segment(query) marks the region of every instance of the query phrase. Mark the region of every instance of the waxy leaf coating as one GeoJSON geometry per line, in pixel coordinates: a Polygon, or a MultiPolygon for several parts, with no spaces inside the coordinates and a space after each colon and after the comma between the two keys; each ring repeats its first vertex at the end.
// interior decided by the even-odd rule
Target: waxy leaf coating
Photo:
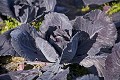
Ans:
{"type": "Polygon", "coordinates": [[[15,29],[12,29],[0,35],[0,56],[4,56],[8,55],[13,56],[19,56],[19,55],[14,49],[11,43],[11,38],[10,33],[15,29]]]}
{"type": "MultiPolygon", "coordinates": [[[[33,61],[38,60],[42,60],[40,61],[44,60],[42,61],[47,61],[42,53],[39,49],[38,50],[36,46],[35,39],[30,35],[29,31],[30,33],[30,29],[28,28],[28,31],[27,28],[28,27],[29,27],[27,24],[24,24],[22,25],[14,30],[14,31],[11,32],[11,37],[12,37],[11,41],[12,45],[14,48],[16,52],[18,52],[19,55],[27,60],[33,61]],[[23,25],[26,29],[26,31],[24,28],[20,28],[23,27],[23,25]]],[[[31,33],[32,35],[32,32],[31,33]]]]}
{"type": "Polygon", "coordinates": [[[73,27],[74,29],[84,31],[88,33],[91,39],[97,32],[98,36],[96,39],[96,41],[88,52],[87,54],[90,56],[93,56],[99,52],[101,48],[107,47],[111,46],[110,47],[114,45],[115,43],[116,38],[117,36],[117,32],[114,24],[107,15],[103,12],[99,10],[96,10],[92,11],[85,15],[81,17],[77,17],[74,23],[73,27]]]}

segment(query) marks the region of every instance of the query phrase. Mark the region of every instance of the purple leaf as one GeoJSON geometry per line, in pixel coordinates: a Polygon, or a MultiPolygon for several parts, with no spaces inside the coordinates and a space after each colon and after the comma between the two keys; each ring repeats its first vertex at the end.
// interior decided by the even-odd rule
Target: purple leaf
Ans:
{"type": "Polygon", "coordinates": [[[115,0],[83,0],[84,4],[87,5],[93,5],[91,4],[95,5],[93,4],[100,5],[101,5],[108,2],[113,1],[115,0]]]}
{"type": "Polygon", "coordinates": [[[102,56],[95,56],[91,57],[93,56],[89,57],[89,56],[84,59],[80,62],[80,66],[81,65],[88,68],[88,67],[95,66],[97,70],[99,78],[100,77],[104,77],[104,73],[105,65],[105,61],[107,57],[108,56],[104,56],[100,55],[102,56]]]}
{"type": "Polygon", "coordinates": [[[60,66],[59,61],[58,61],[52,65],[49,69],[36,79],[39,80],[45,80],[46,79],[47,80],[51,80],[58,72],[59,74],[59,72],[61,69],[61,64],[60,66]]]}
{"type": "Polygon", "coordinates": [[[63,15],[65,14],[55,13],[52,12],[48,14],[45,16],[45,19],[40,27],[40,31],[43,36],[46,40],[48,40],[49,43],[53,46],[54,46],[54,47],[60,56],[62,51],[61,49],[63,49],[67,44],[70,40],[70,38],[72,35],[72,26],[67,16],[63,15]]]}
{"type": "Polygon", "coordinates": [[[51,45],[52,44],[50,44],[45,40],[39,37],[38,36],[35,40],[37,46],[41,51],[48,61],[52,62],[56,62],[56,61],[58,58],[59,57],[55,50],[51,45]]]}
{"type": "Polygon", "coordinates": [[[85,33],[79,32],[77,33],[72,37],[70,41],[65,47],[63,50],[61,57],[61,63],[65,63],[70,61],[71,60],[72,60],[76,53],[78,46],[79,39],[83,37],[81,36],[85,33]]]}
{"type": "Polygon", "coordinates": [[[120,68],[120,43],[118,43],[113,47],[112,52],[107,58],[105,62],[104,76],[104,79],[106,80],[110,79],[108,80],[119,80],[120,78],[120,70],[119,72],[120,68]]]}
{"type": "Polygon", "coordinates": [[[90,75],[85,75],[81,77],[79,77],[75,80],[99,80],[99,78],[93,74],[88,74],[90,75]]]}
{"type": "Polygon", "coordinates": [[[5,15],[15,18],[14,10],[13,6],[14,4],[14,0],[0,0],[0,14],[1,12],[4,16],[5,15]]]}
{"type": "Polygon", "coordinates": [[[65,1],[61,0],[57,0],[57,3],[55,7],[55,12],[62,13],[63,13],[69,17],[69,19],[74,19],[76,16],[81,15],[83,14],[80,9],[84,6],[84,4],[82,0],[63,0],[65,1]]]}
{"type": "Polygon", "coordinates": [[[82,32],[81,37],[80,38],[78,47],[76,53],[74,57],[71,61],[73,63],[80,63],[82,59],[83,60],[87,55],[87,52],[91,49],[92,45],[96,42],[96,39],[98,36],[97,32],[90,40],[90,38],[89,34],[83,31],[82,32]]]}
{"type": "Polygon", "coordinates": [[[90,37],[90,40],[97,32],[98,36],[96,39],[96,41],[88,52],[87,54],[90,56],[92,56],[96,54],[100,51],[101,48],[108,47],[112,47],[115,43],[116,38],[117,36],[117,32],[115,26],[108,16],[105,16],[107,15],[103,12],[99,10],[96,10],[92,11],[87,14],[86,15],[81,17],[77,17],[74,21],[75,21],[73,27],[75,30],[79,30],[84,31],[88,33],[90,37]]]}
{"type": "Polygon", "coordinates": [[[19,79],[24,80],[32,80],[36,77],[38,76],[39,72],[38,73],[37,69],[32,69],[34,70],[28,70],[24,71],[26,70],[20,71],[10,72],[6,74],[0,75],[0,79],[3,80],[21,80],[19,79]]]}
{"type": "Polygon", "coordinates": [[[0,56],[4,56],[9,55],[14,56],[18,56],[20,55],[16,52],[11,44],[11,38],[10,33],[15,29],[10,29],[12,30],[9,30],[6,32],[0,35],[0,56]]]}
{"type": "Polygon", "coordinates": [[[45,15],[45,20],[43,21],[41,27],[40,25],[40,30],[44,35],[46,33],[50,26],[51,28],[51,26],[56,27],[54,26],[60,27],[61,30],[72,30],[72,26],[68,18],[68,17],[63,14],[58,13],[54,12],[52,12],[50,13],[45,15]]]}
{"type": "Polygon", "coordinates": [[[12,17],[16,19],[22,23],[30,23],[30,22],[38,19],[42,17],[46,12],[50,12],[53,11],[56,4],[56,0],[50,0],[52,1],[46,0],[29,0],[31,1],[27,0],[10,0],[12,1],[6,0],[1,0],[0,3],[1,7],[0,5],[0,12],[4,15],[6,15],[12,17]]]}
{"type": "Polygon", "coordinates": [[[14,80],[12,79],[11,78],[8,74],[2,74],[1,76],[0,74],[0,79],[3,80],[14,80]]]}
{"type": "Polygon", "coordinates": [[[67,75],[69,72],[69,68],[68,68],[64,70],[60,69],[62,70],[54,76],[51,80],[67,80],[67,75]]]}
{"type": "Polygon", "coordinates": [[[31,33],[27,33],[31,31],[30,30],[26,31],[28,29],[25,30],[23,27],[22,29],[23,25],[26,29],[27,27],[28,26],[29,27],[27,24],[24,24],[22,25],[13,31],[11,33],[11,38],[12,36],[11,43],[16,52],[18,52],[19,55],[24,58],[31,61],[37,60],[42,61],[47,61],[43,54],[40,50],[36,48],[36,46],[35,39],[29,34],[32,34],[32,31],[31,33]]]}
{"type": "Polygon", "coordinates": [[[120,12],[118,12],[111,15],[113,21],[117,28],[119,28],[120,26],[120,17],[119,19],[120,15],[120,12]]]}

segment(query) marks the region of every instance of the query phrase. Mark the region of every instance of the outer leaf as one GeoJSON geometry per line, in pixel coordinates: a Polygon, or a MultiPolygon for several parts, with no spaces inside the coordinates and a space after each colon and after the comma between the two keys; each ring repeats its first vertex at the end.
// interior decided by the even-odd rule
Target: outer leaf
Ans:
{"type": "Polygon", "coordinates": [[[36,44],[34,38],[29,34],[33,34],[31,33],[27,33],[31,30],[26,31],[27,29],[26,30],[24,28],[28,28],[26,27],[29,25],[26,24],[21,25],[19,28],[18,28],[11,32],[11,37],[12,37],[11,41],[12,45],[14,48],[16,52],[18,52],[19,55],[24,58],[28,60],[35,61],[33,60],[47,61],[41,51],[36,48],[36,44]],[[23,26],[25,27],[23,28],[21,28],[23,26]]]}
{"type": "MultiPolygon", "coordinates": [[[[0,14],[0,22],[3,22],[3,20],[0,14]]],[[[1,29],[1,25],[0,23],[0,27],[1,29]]]]}
{"type": "Polygon", "coordinates": [[[39,72],[36,70],[35,69],[31,70],[21,71],[10,72],[7,74],[0,75],[0,79],[3,80],[32,80],[36,77],[38,76],[39,72]]]}
{"type": "Polygon", "coordinates": [[[56,4],[56,0],[50,0],[52,1],[48,0],[44,0],[44,5],[46,8],[46,12],[47,12],[51,11],[50,12],[54,11],[55,6],[56,4]]]}
{"type": "Polygon", "coordinates": [[[53,11],[56,4],[56,0],[50,0],[52,1],[46,0],[29,0],[31,1],[27,0],[9,0],[11,1],[7,0],[1,0],[0,3],[1,7],[0,5],[0,12],[4,15],[5,15],[15,18],[19,21],[23,23],[28,23],[34,20],[38,19],[42,16],[43,16],[45,12],[53,11]]]}
{"type": "Polygon", "coordinates": [[[87,57],[80,62],[80,65],[83,65],[85,67],[90,67],[94,65],[96,68],[98,72],[99,77],[104,77],[104,73],[105,65],[105,61],[107,56],[96,56],[92,57],[87,57]]]}
{"type": "Polygon", "coordinates": [[[83,1],[81,0],[63,0],[65,1],[61,0],[57,0],[57,3],[55,7],[55,12],[63,13],[69,17],[69,19],[74,19],[76,16],[81,15],[82,15],[82,12],[80,10],[84,5],[83,1]]]}
{"type": "Polygon", "coordinates": [[[98,80],[100,79],[96,76],[92,74],[88,74],[90,75],[86,75],[78,78],[75,80],[98,80]]]}
{"type": "Polygon", "coordinates": [[[84,4],[87,5],[93,5],[91,4],[101,5],[108,2],[113,1],[115,0],[83,0],[84,4]]]}
{"type": "Polygon", "coordinates": [[[85,32],[84,32],[80,38],[78,47],[76,53],[74,57],[71,61],[73,63],[78,63],[79,64],[84,58],[88,56],[87,53],[91,48],[96,41],[96,39],[98,36],[97,32],[90,40],[89,34],[85,32]]]}
{"type": "Polygon", "coordinates": [[[39,7],[39,6],[37,7],[36,3],[38,3],[39,4],[39,1],[38,2],[36,1],[33,2],[33,1],[27,1],[27,0],[23,0],[21,1],[21,0],[17,0],[15,2],[14,8],[15,8],[15,14],[18,20],[23,23],[27,23],[27,22],[30,22],[35,19],[38,15],[37,14],[38,14],[38,11],[41,11],[41,13],[39,15],[43,15],[43,13],[45,11],[45,9],[41,9],[42,7],[39,7]],[[32,4],[32,3],[34,3],[32,4]],[[34,5],[33,5],[34,4],[34,5]],[[32,15],[32,16],[31,16],[32,15]]]}
{"type": "Polygon", "coordinates": [[[67,80],[67,75],[69,72],[69,68],[66,68],[68,69],[62,70],[51,79],[52,80],[67,80]]]}
{"type": "Polygon", "coordinates": [[[103,79],[108,80],[108,79],[111,80],[119,80],[120,78],[120,70],[119,72],[120,68],[120,43],[117,44],[113,47],[112,52],[107,58],[105,62],[105,68],[104,72],[106,72],[104,74],[105,78],[103,79]]]}
{"type": "Polygon", "coordinates": [[[1,76],[0,74],[0,79],[3,80],[12,80],[10,76],[7,74],[2,74],[1,76]]]}
{"type": "Polygon", "coordinates": [[[75,22],[73,26],[74,26],[74,29],[84,31],[88,33],[91,39],[97,32],[98,36],[96,40],[96,41],[88,52],[87,54],[90,56],[92,56],[96,54],[100,51],[101,48],[107,47],[109,46],[110,47],[114,45],[115,43],[116,38],[117,34],[117,32],[115,26],[111,21],[109,17],[105,15],[105,13],[99,10],[94,10],[96,11],[91,11],[91,12],[82,17],[80,17],[76,18],[75,22]]]}
{"type": "Polygon", "coordinates": [[[61,71],[61,67],[58,60],[57,62],[52,65],[54,66],[52,66],[45,72],[39,77],[38,76],[37,80],[51,80],[58,72],[59,74],[60,69],[61,71]]]}
{"type": "Polygon", "coordinates": [[[27,23],[37,19],[44,15],[44,11],[45,12],[53,11],[56,4],[56,0],[50,0],[52,1],[46,0],[29,0],[31,1],[27,0],[24,0],[20,1],[22,0],[19,0],[15,1],[15,7],[14,5],[16,15],[21,22],[23,23],[27,23]]]}
{"type": "Polygon", "coordinates": [[[0,35],[0,56],[4,56],[8,55],[15,56],[19,56],[17,52],[16,52],[11,44],[11,38],[10,33],[15,29],[11,29],[13,30],[10,30],[0,35]]]}
{"type": "Polygon", "coordinates": [[[54,12],[52,12],[50,13],[46,15],[45,14],[45,19],[40,27],[40,31],[44,34],[48,31],[49,27],[56,27],[54,26],[60,27],[61,30],[72,30],[72,26],[68,18],[68,17],[63,14],[58,13],[54,12]]]}
{"type": "Polygon", "coordinates": [[[35,39],[35,38],[39,36],[35,28],[29,24],[23,24],[20,26],[18,26],[18,29],[24,30],[28,32],[30,35],[31,36],[35,39]]]}
{"type": "Polygon", "coordinates": [[[4,16],[5,15],[15,18],[14,10],[13,6],[14,4],[14,0],[0,0],[0,14],[1,12],[4,16]]]}
{"type": "Polygon", "coordinates": [[[39,73],[41,71],[37,72],[39,71],[37,69],[33,69],[33,70],[19,71],[13,72],[9,72],[10,77],[11,75],[12,80],[21,80],[19,79],[26,80],[32,80],[36,77],[37,77],[39,73]]]}
{"type": "Polygon", "coordinates": [[[116,12],[118,13],[113,13],[115,14],[111,15],[113,21],[117,28],[120,27],[120,17],[119,19],[120,15],[120,12],[116,12]]]}
{"type": "Polygon", "coordinates": [[[119,43],[120,41],[120,36],[119,38],[120,34],[120,28],[117,28],[117,34],[118,32],[117,37],[116,43],[119,43]]]}
{"type": "Polygon", "coordinates": [[[56,61],[58,58],[59,57],[54,48],[45,40],[39,37],[38,36],[35,40],[37,46],[41,51],[44,55],[48,61],[52,62],[56,62],[56,61]]]}
{"type": "Polygon", "coordinates": [[[56,0],[50,0],[52,1],[48,0],[25,0],[31,5],[40,4],[36,6],[43,7],[45,7],[45,12],[49,12],[54,11],[54,8],[56,4],[56,0]],[[36,2],[37,2],[37,3],[36,4],[36,2]]]}

